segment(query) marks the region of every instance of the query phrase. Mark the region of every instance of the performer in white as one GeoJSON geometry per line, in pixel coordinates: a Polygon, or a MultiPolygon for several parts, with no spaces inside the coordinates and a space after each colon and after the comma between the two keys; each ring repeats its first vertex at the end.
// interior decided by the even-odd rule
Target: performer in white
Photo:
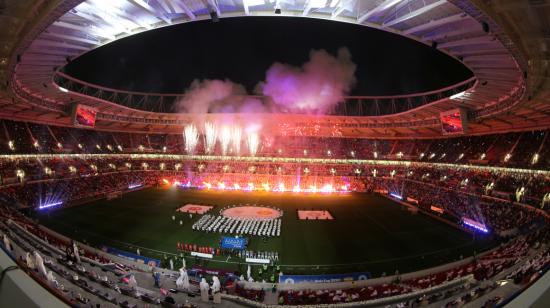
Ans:
{"type": "Polygon", "coordinates": [[[137,287],[137,282],[133,273],[132,275],[131,273],[128,284],[131,288],[136,289],[137,287]]]}
{"type": "Polygon", "coordinates": [[[172,270],[174,270],[174,266],[173,261],[171,258],[169,261],[171,271],[172,270]]]}
{"type": "Polygon", "coordinates": [[[9,238],[5,235],[7,234],[3,234],[3,240],[4,246],[7,251],[11,251],[11,246],[9,238]]]}
{"type": "Polygon", "coordinates": [[[77,263],[80,263],[80,258],[78,248],[75,241],[74,243],[73,241],[73,245],[74,255],[76,259],[77,263]]]}
{"type": "Polygon", "coordinates": [[[221,292],[220,294],[221,288],[221,284],[218,277],[217,276],[213,276],[212,279],[213,279],[212,288],[211,286],[213,297],[213,302],[216,303],[221,303],[221,292]]]}
{"type": "Polygon", "coordinates": [[[221,288],[221,285],[218,277],[216,276],[214,276],[212,277],[213,281],[212,286],[211,288],[213,293],[217,293],[220,292],[221,288]]]}
{"type": "Polygon", "coordinates": [[[35,263],[36,266],[40,273],[45,277],[47,277],[47,273],[42,256],[36,251],[34,251],[35,263]]]}
{"type": "Polygon", "coordinates": [[[248,265],[247,270],[247,278],[250,282],[251,276],[251,267],[252,266],[248,265]]]}
{"type": "Polygon", "coordinates": [[[186,268],[186,262],[184,257],[182,257],[182,266],[185,270],[186,268]]]}
{"type": "Polygon", "coordinates": [[[26,263],[28,268],[33,270],[35,269],[35,265],[32,258],[30,253],[28,251],[26,254],[26,263]]]}
{"type": "Polygon", "coordinates": [[[186,270],[183,267],[179,269],[180,275],[177,280],[176,283],[176,287],[177,285],[178,289],[182,289],[188,291],[189,291],[189,288],[190,284],[188,275],[186,270]]]}
{"type": "Polygon", "coordinates": [[[52,271],[49,271],[47,276],[47,280],[52,284],[55,284],[56,279],[55,278],[52,271]]]}
{"type": "Polygon", "coordinates": [[[201,300],[204,302],[208,302],[209,298],[208,294],[209,288],[209,284],[207,283],[205,278],[202,278],[202,279],[199,285],[200,289],[201,296],[201,300]]]}

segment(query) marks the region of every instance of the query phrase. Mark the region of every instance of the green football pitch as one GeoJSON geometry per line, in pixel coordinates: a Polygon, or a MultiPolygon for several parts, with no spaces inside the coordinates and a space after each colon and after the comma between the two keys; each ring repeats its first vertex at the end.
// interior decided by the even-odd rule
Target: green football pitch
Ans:
{"type": "MultiPolygon", "coordinates": [[[[190,226],[201,216],[180,213],[175,210],[186,204],[206,204],[215,206],[208,214],[218,214],[223,206],[246,203],[273,206],[283,210],[281,236],[265,240],[259,237],[249,236],[249,250],[260,251],[278,251],[279,263],[285,273],[315,273],[369,271],[375,275],[385,272],[392,275],[397,269],[402,273],[438,265],[478,253],[496,244],[486,238],[474,238],[472,235],[420,213],[414,214],[398,203],[378,195],[353,193],[329,195],[308,195],[288,193],[197,191],[171,188],[150,188],[126,194],[117,199],[96,201],[88,204],[39,214],[38,218],[42,224],[62,234],[95,245],[107,245],[133,252],[139,246],[142,254],[161,259],[177,253],[176,243],[181,242],[214,247],[218,247],[222,234],[193,231],[190,226]],[[328,210],[335,219],[326,221],[298,220],[297,210],[328,210]]],[[[222,257],[208,261],[186,258],[190,262],[214,268],[243,270],[242,259],[222,257]]]]}

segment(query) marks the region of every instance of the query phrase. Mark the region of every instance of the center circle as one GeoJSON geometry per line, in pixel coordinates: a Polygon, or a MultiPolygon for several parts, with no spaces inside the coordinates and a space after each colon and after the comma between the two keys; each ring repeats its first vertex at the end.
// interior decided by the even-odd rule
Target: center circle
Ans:
{"type": "Polygon", "coordinates": [[[270,220],[280,218],[282,215],[282,211],[274,208],[258,206],[235,206],[222,210],[221,213],[222,216],[234,219],[243,220],[249,220],[253,219],[260,220],[270,220]]]}

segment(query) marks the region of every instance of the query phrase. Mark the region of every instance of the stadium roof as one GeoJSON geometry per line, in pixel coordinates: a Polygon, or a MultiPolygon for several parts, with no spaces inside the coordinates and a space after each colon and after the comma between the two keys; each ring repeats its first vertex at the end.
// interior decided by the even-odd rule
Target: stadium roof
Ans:
{"type": "MultiPolygon", "coordinates": [[[[460,60],[473,72],[475,77],[467,83],[414,96],[370,97],[356,98],[388,112],[311,116],[284,114],[264,114],[260,116],[264,125],[281,134],[363,137],[430,137],[441,136],[438,113],[458,107],[468,109],[471,134],[550,127],[550,89],[548,81],[548,42],[550,7],[544,2],[507,0],[493,1],[491,5],[479,0],[247,0],[87,0],[45,1],[7,0],[0,33],[4,43],[0,50],[0,68],[3,80],[0,117],[69,126],[71,104],[81,103],[99,108],[97,129],[157,132],[180,132],[183,125],[197,119],[196,115],[164,113],[156,109],[143,108],[143,103],[153,99],[150,94],[128,93],[139,98],[137,102],[127,98],[129,94],[96,86],[61,75],[59,69],[76,57],[115,40],[148,30],[198,20],[245,16],[290,16],[320,18],[359,24],[402,35],[434,47],[460,60]],[[73,85],[69,93],[59,85],[73,85]]],[[[208,114],[201,117],[213,119],[226,115],[208,114]]],[[[165,97],[157,96],[153,104],[162,104],[165,97]]],[[[235,114],[237,121],[246,119],[245,115],[235,114]]]]}

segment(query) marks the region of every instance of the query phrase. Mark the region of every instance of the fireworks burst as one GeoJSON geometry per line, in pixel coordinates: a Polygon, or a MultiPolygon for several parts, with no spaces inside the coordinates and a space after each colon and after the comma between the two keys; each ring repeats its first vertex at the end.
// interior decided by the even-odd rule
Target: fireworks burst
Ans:
{"type": "Polygon", "coordinates": [[[194,154],[196,147],[198,143],[199,136],[197,128],[192,124],[185,126],[184,130],[185,148],[186,152],[190,155],[194,154]]]}
{"type": "Polygon", "coordinates": [[[215,148],[217,137],[217,129],[214,123],[209,122],[205,122],[205,133],[204,137],[205,139],[205,151],[208,155],[209,154],[213,152],[215,148]]]}
{"type": "Polygon", "coordinates": [[[257,152],[259,145],[259,137],[257,133],[255,132],[250,132],[247,137],[248,143],[249,152],[251,156],[255,156],[257,152]]]}
{"type": "Polygon", "coordinates": [[[231,131],[230,127],[226,126],[223,126],[219,137],[222,153],[222,154],[224,157],[227,153],[228,148],[231,141],[231,131]]]}
{"type": "Polygon", "coordinates": [[[242,131],[241,127],[237,126],[234,126],[232,130],[232,142],[235,153],[236,156],[240,155],[242,131]]]}

